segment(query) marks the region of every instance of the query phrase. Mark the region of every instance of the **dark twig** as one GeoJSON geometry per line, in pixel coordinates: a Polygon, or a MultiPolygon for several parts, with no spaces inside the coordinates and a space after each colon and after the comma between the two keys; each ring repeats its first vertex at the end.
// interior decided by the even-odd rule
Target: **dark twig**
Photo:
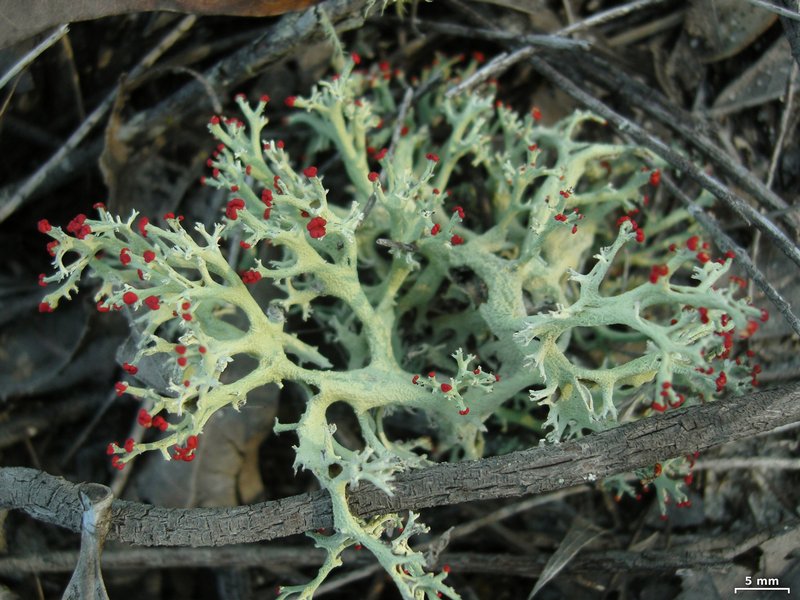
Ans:
{"type": "Polygon", "coordinates": [[[578,40],[562,37],[568,28],[559,31],[555,34],[532,34],[522,35],[512,32],[472,27],[456,23],[441,22],[422,20],[418,20],[417,25],[425,29],[445,34],[473,38],[478,38],[492,41],[522,43],[543,48],[562,50],[579,49],[588,51],[592,45],[586,40],[578,40]]]}
{"type": "MultiPolygon", "coordinates": [[[[398,476],[392,498],[370,485],[362,485],[350,499],[351,509],[360,517],[472,501],[541,493],[572,486],[651,465],[666,458],[752,436],[800,420],[800,384],[667,413],[565,443],[474,461],[442,464],[398,476]]],[[[333,525],[330,498],[322,491],[274,501],[232,508],[169,509],[115,500],[109,538],[141,545],[216,546],[269,540],[333,525]]],[[[30,468],[1,468],[0,473],[0,507],[20,509],[38,520],[79,531],[81,511],[76,485],[30,468]]]]}
{"type": "Polygon", "coordinates": [[[37,57],[50,47],[61,39],[69,30],[68,25],[60,25],[43,40],[28,52],[0,77],[0,88],[4,87],[9,81],[35,61],[37,57]]]}
{"type": "MultiPolygon", "coordinates": [[[[254,545],[234,545],[222,548],[146,548],[110,549],[103,552],[103,570],[139,570],[149,568],[185,568],[238,566],[243,567],[265,567],[272,571],[279,571],[291,568],[314,567],[321,565],[326,555],[325,550],[300,546],[254,545]]],[[[800,525],[795,519],[737,540],[718,540],[717,548],[696,550],[691,542],[674,544],[669,550],[652,549],[641,551],[613,550],[587,551],[575,557],[565,568],[566,572],[616,571],[627,569],[643,572],[665,572],[680,568],[717,567],[728,566],[735,557],[779,536],[792,535],[800,525]]],[[[550,556],[544,553],[524,556],[502,554],[449,552],[440,556],[438,565],[448,564],[457,572],[507,574],[524,577],[537,577],[550,556]]],[[[16,555],[0,557],[0,575],[17,575],[21,573],[57,573],[73,570],[78,557],[77,551],[61,551],[20,556],[16,555]]],[[[357,566],[370,562],[369,555],[349,550],[345,555],[345,563],[357,566]]]]}

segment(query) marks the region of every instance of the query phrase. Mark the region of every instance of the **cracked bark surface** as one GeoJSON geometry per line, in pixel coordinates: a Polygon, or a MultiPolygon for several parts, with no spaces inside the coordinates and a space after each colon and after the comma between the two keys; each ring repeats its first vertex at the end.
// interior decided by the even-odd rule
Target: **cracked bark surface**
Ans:
{"type": "MultiPolygon", "coordinates": [[[[654,464],[658,461],[756,435],[800,420],[800,385],[796,384],[716,403],[673,411],[569,442],[479,460],[435,466],[398,476],[392,498],[366,484],[351,493],[351,508],[361,517],[403,510],[415,510],[440,505],[541,493],[568,487],[654,464]]],[[[270,540],[333,525],[330,501],[324,491],[251,505],[231,508],[169,509],[118,500],[114,500],[108,538],[145,546],[218,546],[270,540]]],[[[0,507],[22,510],[39,520],[79,532],[82,510],[77,485],[37,470],[25,468],[1,468],[0,473],[0,507]]]]}

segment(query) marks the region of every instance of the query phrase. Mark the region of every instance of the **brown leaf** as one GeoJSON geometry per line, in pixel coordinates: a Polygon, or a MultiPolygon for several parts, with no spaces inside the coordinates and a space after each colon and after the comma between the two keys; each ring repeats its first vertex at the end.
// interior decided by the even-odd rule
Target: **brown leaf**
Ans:
{"type": "Polygon", "coordinates": [[[778,15],[765,9],[741,0],[694,0],[686,16],[685,31],[702,43],[697,55],[705,62],[715,62],[735,55],[747,47],[776,21],[778,15]]]}
{"type": "Polygon", "coordinates": [[[50,0],[46,2],[31,2],[27,0],[0,0],[0,13],[3,17],[0,21],[0,48],[8,46],[62,23],[90,20],[127,13],[153,11],[165,11],[211,15],[226,15],[256,17],[275,16],[289,12],[302,10],[319,2],[319,0],[83,0],[79,3],[72,0],[50,0]]]}
{"type": "Polygon", "coordinates": [[[786,91],[793,63],[789,43],[785,37],[781,37],[775,44],[761,56],[758,61],[747,69],[738,77],[724,88],[717,97],[712,106],[712,114],[717,117],[746,108],[774,100],[782,96],[786,91]]]}

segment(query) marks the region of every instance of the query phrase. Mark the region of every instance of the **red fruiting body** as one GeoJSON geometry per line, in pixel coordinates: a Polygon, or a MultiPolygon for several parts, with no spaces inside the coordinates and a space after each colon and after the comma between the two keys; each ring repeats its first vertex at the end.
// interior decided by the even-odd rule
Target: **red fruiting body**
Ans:
{"type": "Polygon", "coordinates": [[[457,206],[453,208],[453,212],[455,212],[458,214],[459,218],[463,220],[465,217],[465,212],[462,206],[457,206]]]}
{"type": "Polygon", "coordinates": [[[147,237],[146,229],[149,223],[148,217],[142,217],[137,224],[138,229],[140,233],[143,237],[147,237]]]}
{"type": "Polygon", "coordinates": [[[727,383],[727,377],[724,371],[719,373],[719,374],[715,381],[717,390],[715,391],[719,392],[723,390],[727,383]]]}
{"type": "Polygon", "coordinates": [[[470,410],[468,407],[463,410],[461,410],[460,409],[459,414],[463,416],[467,415],[470,411],[470,410]]]}
{"type": "Polygon", "coordinates": [[[660,170],[656,169],[651,174],[649,180],[650,184],[656,187],[660,185],[661,178],[661,174],[660,170]]]}
{"type": "Polygon", "coordinates": [[[139,412],[137,418],[137,422],[143,427],[148,428],[152,426],[153,420],[149,413],[143,407],[139,412]]]}
{"type": "Polygon", "coordinates": [[[444,392],[446,393],[452,390],[452,385],[451,385],[447,383],[442,383],[440,387],[442,392],[444,392]]]}
{"type": "Polygon", "coordinates": [[[380,175],[376,172],[370,172],[368,175],[368,180],[373,183],[377,181],[380,175]]]}
{"type": "Polygon", "coordinates": [[[440,232],[441,228],[440,224],[436,223],[438,224],[434,224],[431,229],[431,234],[434,236],[438,234],[440,232]]]}
{"type": "Polygon", "coordinates": [[[318,216],[311,219],[307,225],[307,229],[311,237],[315,239],[321,238],[326,235],[326,231],[325,227],[328,222],[323,218],[318,216]]]}
{"type": "Polygon", "coordinates": [[[710,261],[710,256],[705,252],[700,252],[698,253],[697,253],[696,257],[700,263],[704,264],[710,261]]]}
{"type": "Polygon", "coordinates": [[[769,318],[769,314],[767,310],[765,309],[761,309],[761,313],[760,320],[763,322],[767,322],[769,318]]]}
{"type": "Polygon", "coordinates": [[[420,378],[420,375],[417,374],[412,377],[412,383],[416,385],[418,382],[420,378]]]}
{"type": "Polygon", "coordinates": [[[40,273],[38,276],[38,283],[40,287],[47,287],[47,283],[43,280],[47,277],[45,273],[40,273]]]}
{"type": "Polygon", "coordinates": [[[121,249],[119,256],[120,263],[124,266],[128,265],[132,260],[129,254],[130,249],[126,247],[121,249]]]}
{"type": "Polygon", "coordinates": [[[663,276],[668,276],[669,272],[667,265],[655,265],[651,267],[650,277],[649,278],[650,282],[654,284],[658,282],[659,278],[663,276]]]}
{"type": "Polygon", "coordinates": [[[269,189],[265,189],[262,191],[261,198],[262,202],[268,207],[272,207],[273,196],[273,192],[269,189]]]}
{"type": "Polygon", "coordinates": [[[114,455],[112,458],[111,462],[112,466],[118,470],[123,470],[124,468],[124,463],[122,463],[120,458],[118,455],[114,455]]]}
{"type": "Polygon", "coordinates": [[[374,159],[377,161],[383,160],[386,156],[388,152],[388,148],[383,148],[375,154],[374,159]]]}
{"type": "Polygon", "coordinates": [[[428,377],[431,378],[435,378],[436,375],[434,371],[432,371],[428,373],[428,377]]]}
{"type": "Polygon", "coordinates": [[[542,115],[541,110],[537,107],[533,107],[531,114],[533,118],[535,121],[539,121],[542,119],[542,115]]]}
{"type": "Polygon", "coordinates": [[[126,362],[124,362],[122,366],[123,369],[128,373],[132,375],[134,375],[139,372],[137,367],[126,362]]]}
{"type": "Polygon", "coordinates": [[[269,102],[270,101],[270,97],[269,96],[265,94],[260,97],[260,102],[265,104],[269,102]]]}
{"type": "Polygon", "coordinates": [[[247,271],[242,272],[241,275],[242,281],[246,284],[253,284],[259,281],[262,277],[258,271],[252,269],[247,271]]]}
{"type": "Polygon", "coordinates": [[[361,63],[361,58],[359,54],[355,52],[352,52],[350,56],[354,64],[357,65],[361,63]]]}
{"type": "Polygon", "coordinates": [[[135,442],[133,438],[128,438],[125,443],[124,448],[127,453],[129,453],[133,452],[135,446],[135,442]]]}
{"type": "Polygon", "coordinates": [[[566,215],[559,213],[554,216],[554,220],[561,222],[565,222],[569,219],[566,215]]]}
{"type": "Polygon", "coordinates": [[[56,255],[55,249],[59,244],[58,240],[53,240],[46,245],[46,248],[50,256],[51,256],[55,257],[56,255]]]}
{"type": "Polygon", "coordinates": [[[116,450],[115,447],[117,446],[116,442],[112,442],[107,445],[106,452],[107,455],[111,455],[115,454],[116,450]]]}
{"type": "Polygon", "coordinates": [[[187,439],[186,444],[186,448],[190,450],[193,450],[197,448],[198,444],[198,439],[196,435],[190,435],[187,439]]]}
{"type": "Polygon", "coordinates": [[[308,178],[312,178],[317,176],[317,168],[314,166],[309,166],[303,170],[303,174],[308,178]]]}
{"type": "Polygon", "coordinates": [[[182,356],[177,359],[177,362],[179,366],[184,367],[187,365],[188,360],[187,358],[182,356]]]}
{"type": "Polygon", "coordinates": [[[161,416],[157,416],[152,419],[152,426],[157,429],[163,432],[167,430],[168,426],[168,422],[161,416]]]}
{"type": "Polygon", "coordinates": [[[426,155],[426,159],[435,163],[439,163],[439,156],[433,153],[427,153],[426,155]]]}
{"type": "Polygon", "coordinates": [[[238,211],[244,209],[245,203],[243,199],[239,198],[233,198],[227,203],[226,210],[226,216],[228,219],[235,220],[238,218],[238,211]]]}
{"type": "Polygon", "coordinates": [[[204,354],[205,354],[207,350],[205,346],[199,346],[198,351],[199,353],[204,354]]]}
{"type": "Polygon", "coordinates": [[[151,251],[152,250],[148,250],[143,253],[144,262],[149,263],[155,260],[156,256],[155,252],[151,251]]]}
{"type": "Polygon", "coordinates": [[[54,309],[49,303],[45,302],[41,302],[39,305],[38,310],[41,313],[50,313],[54,311],[54,309]]]}
{"type": "Polygon", "coordinates": [[[215,115],[211,117],[210,122],[211,125],[219,125],[220,123],[220,118],[217,116],[215,115]]]}
{"type": "Polygon", "coordinates": [[[251,244],[248,243],[244,241],[240,241],[239,245],[240,245],[241,248],[246,250],[251,248],[251,244]]]}
{"type": "Polygon", "coordinates": [[[699,241],[699,237],[697,236],[693,236],[689,238],[688,239],[686,244],[688,249],[692,251],[696,251],[698,247],[699,241]]]}
{"type": "Polygon", "coordinates": [[[160,308],[159,297],[152,295],[145,298],[144,303],[152,310],[157,310],[160,308]]]}
{"type": "Polygon", "coordinates": [[[85,222],[87,218],[85,214],[79,214],[71,220],[67,227],[67,231],[75,235],[76,238],[83,239],[92,231],[90,226],[86,225],[85,222]]]}
{"type": "Polygon", "coordinates": [[[654,476],[657,477],[661,475],[662,471],[662,467],[661,463],[656,463],[654,467],[654,476]]]}
{"type": "Polygon", "coordinates": [[[38,231],[42,233],[46,233],[50,231],[52,227],[47,219],[42,219],[38,221],[37,226],[38,231]]]}
{"type": "Polygon", "coordinates": [[[121,396],[126,390],[128,386],[126,383],[122,382],[117,382],[114,386],[117,396],[121,396]]]}
{"type": "Polygon", "coordinates": [[[464,239],[460,236],[458,234],[454,234],[450,239],[450,243],[455,246],[456,245],[460,245],[464,243],[464,239]]]}
{"type": "Polygon", "coordinates": [[[294,107],[297,99],[295,96],[290,96],[286,98],[284,102],[286,106],[290,107],[294,107]]]}
{"type": "Polygon", "coordinates": [[[129,291],[124,294],[122,298],[124,303],[128,305],[131,305],[138,301],[138,296],[133,291],[129,291]]]}

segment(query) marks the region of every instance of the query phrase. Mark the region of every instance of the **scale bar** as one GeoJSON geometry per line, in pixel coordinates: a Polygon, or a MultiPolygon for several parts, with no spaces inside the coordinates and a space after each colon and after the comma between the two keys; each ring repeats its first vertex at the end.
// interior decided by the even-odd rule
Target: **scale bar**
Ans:
{"type": "Polygon", "coordinates": [[[785,591],[790,594],[790,588],[786,587],[738,587],[734,589],[734,594],[738,593],[739,590],[746,591],[785,591]]]}

